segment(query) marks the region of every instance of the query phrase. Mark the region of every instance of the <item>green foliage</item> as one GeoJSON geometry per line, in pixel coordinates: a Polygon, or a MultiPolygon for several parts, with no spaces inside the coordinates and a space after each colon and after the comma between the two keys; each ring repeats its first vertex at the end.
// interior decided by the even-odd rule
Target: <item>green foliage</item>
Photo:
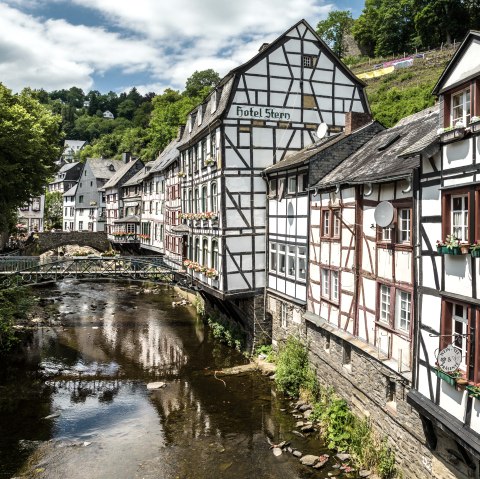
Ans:
{"type": "Polygon", "coordinates": [[[193,98],[201,97],[201,99],[205,98],[208,94],[212,87],[214,87],[220,80],[219,74],[212,69],[209,69],[201,71],[196,71],[188,78],[185,86],[185,90],[184,95],[193,98]]]}
{"type": "Polygon", "coordinates": [[[398,472],[395,463],[395,455],[391,448],[388,445],[385,439],[381,444],[378,456],[377,470],[379,474],[382,479],[388,479],[392,478],[396,476],[398,472]]]}
{"type": "Polygon", "coordinates": [[[417,48],[424,49],[439,47],[443,43],[451,43],[455,40],[460,42],[470,29],[480,29],[480,3],[473,0],[366,0],[361,16],[354,23],[352,30],[355,39],[359,44],[365,54],[370,56],[377,55],[395,55],[413,51],[417,48]]]}
{"type": "Polygon", "coordinates": [[[265,355],[266,357],[265,359],[267,362],[274,363],[276,362],[276,355],[274,351],[273,350],[272,345],[262,345],[258,347],[257,347],[255,351],[255,352],[257,356],[261,354],[265,355]]]}
{"type": "Polygon", "coordinates": [[[0,354],[9,351],[17,341],[14,326],[19,319],[23,319],[34,303],[31,293],[26,288],[12,288],[10,289],[0,290],[0,354]]]}
{"type": "Polygon", "coordinates": [[[45,226],[47,230],[53,228],[62,228],[63,210],[63,197],[61,191],[47,191],[45,195],[45,209],[44,216],[45,226]]]}
{"type": "Polygon", "coordinates": [[[275,377],[276,384],[279,389],[292,397],[299,397],[302,387],[309,391],[316,388],[315,384],[316,382],[315,374],[310,370],[308,358],[308,352],[307,348],[300,339],[294,336],[289,336],[286,342],[279,350],[276,363],[277,367],[275,377]]]}
{"type": "Polygon", "coordinates": [[[226,344],[230,347],[233,347],[239,351],[243,350],[244,340],[244,336],[239,328],[228,325],[223,324],[211,318],[208,318],[207,321],[213,336],[216,339],[220,342],[226,344]]]}
{"type": "Polygon", "coordinates": [[[327,19],[322,21],[319,21],[317,25],[317,32],[321,38],[326,42],[339,57],[343,57],[345,49],[345,35],[349,33],[354,22],[350,11],[346,10],[342,11],[338,10],[329,12],[327,19]]]}

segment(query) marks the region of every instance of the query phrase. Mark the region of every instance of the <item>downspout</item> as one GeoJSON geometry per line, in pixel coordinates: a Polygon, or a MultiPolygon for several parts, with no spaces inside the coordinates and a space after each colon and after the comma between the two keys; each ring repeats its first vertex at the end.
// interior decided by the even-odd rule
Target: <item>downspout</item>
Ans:
{"type": "MultiPolygon", "coordinates": [[[[413,293],[413,300],[414,310],[413,321],[412,344],[412,384],[412,388],[418,390],[418,386],[417,382],[419,365],[418,360],[419,356],[420,334],[420,324],[419,326],[421,304],[419,294],[418,283],[419,279],[419,262],[422,260],[421,255],[421,238],[418,234],[420,226],[421,210],[421,196],[419,175],[421,175],[418,168],[412,172],[407,189],[409,192],[413,186],[412,203],[412,222],[413,226],[412,237],[412,243],[413,247],[412,251],[413,257],[412,273],[413,293]]],[[[422,155],[420,155],[420,166],[422,163],[422,155]]]]}

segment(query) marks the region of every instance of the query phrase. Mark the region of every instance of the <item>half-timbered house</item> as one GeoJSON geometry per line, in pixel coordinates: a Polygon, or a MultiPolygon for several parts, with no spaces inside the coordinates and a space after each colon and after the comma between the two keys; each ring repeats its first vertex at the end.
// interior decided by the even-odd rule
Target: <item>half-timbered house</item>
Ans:
{"type": "Polygon", "coordinates": [[[393,128],[379,132],[367,143],[312,186],[309,265],[308,312],[304,315],[306,340],[311,344],[312,358],[321,379],[328,384],[334,382],[338,392],[361,414],[370,416],[377,430],[390,429],[390,437],[398,437],[395,447],[397,460],[409,477],[426,477],[425,460],[428,464],[432,457],[423,441],[422,423],[418,414],[406,404],[406,395],[411,385],[414,321],[414,291],[413,184],[419,163],[418,154],[422,152],[421,142],[436,128],[437,109],[428,109],[404,119],[393,128]],[[410,453],[413,443],[419,454],[413,458],[410,453]]]}
{"type": "Polygon", "coordinates": [[[105,193],[101,190],[104,185],[124,163],[119,160],[115,160],[99,158],[88,158],[86,161],[77,185],[77,189],[75,195],[75,231],[92,231],[96,232],[105,230],[105,211],[106,207],[105,198],[105,193]]]}
{"type": "Polygon", "coordinates": [[[265,282],[266,185],[260,174],[265,168],[283,159],[290,152],[301,150],[314,141],[314,133],[320,123],[326,123],[329,133],[343,131],[346,111],[369,112],[363,89],[364,84],[352,74],[322,41],[303,19],[269,45],[264,45],[255,57],[226,75],[202,104],[191,112],[178,146],[182,162],[184,215],[187,226],[191,226],[189,254],[187,263],[194,273],[194,279],[203,290],[218,298],[234,300],[242,318],[248,317],[250,332],[254,329],[255,321],[264,322],[263,297],[265,282]]]}
{"type": "MultiPolygon", "coordinates": [[[[308,237],[310,212],[308,186],[310,177],[316,182],[364,144],[384,128],[377,122],[373,122],[369,114],[350,112],[346,114],[345,131],[319,140],[299,152],[288,155],[282,160],[266,169],[265,174],[268,185],[267,222],[267,267],[266,310],[272,317],[272,341],[274,346],[291,334],[297,334],[303,330],[302,315],[305,311],[307,291],[308,237]]],[[[331,238],[339,236],[339,217],[329,218],[332,224],[331,238]]]]}
{"type": "Polygon", "coordinates": [[[434,138],[440,143],[439,152],[432,158],[422,157],[418,198],[418,263],[418,297],[417,310],[419,325],[417,338],[415,388],[409,394],[409,401],[422,415],[429,444],[435,453],[433,467],[442,469],[444,477],[478,477],[480,466],[480,390],[475,388],[480,384],[480,308],[478,246],[469,247],[480,239],[480,167],[480,32],[471,32],[462,43],[436,85],[434,92],[439,98],[439,123],[434,132],[434,138]]]}

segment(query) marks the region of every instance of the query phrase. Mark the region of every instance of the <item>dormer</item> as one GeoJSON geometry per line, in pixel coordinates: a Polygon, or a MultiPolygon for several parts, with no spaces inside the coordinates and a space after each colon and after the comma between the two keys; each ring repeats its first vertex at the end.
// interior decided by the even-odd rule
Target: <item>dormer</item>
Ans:
{"type": "Polygon", "coordinates": [[[211,112],[213,115],[217,109],[218,99],[219,93],[217,89],[216,89],[212,92],[211,99],[211,112]]]}
{"type": "Polygon", "coordinates": [[[203,105],[200,105],[197,111],[197,123],[199,127],[202,123],[203,119],[203,105]]]}
{"type": "Polygon", "coordinates": [[[480,32],[470,31],[452,58],[450,62],[440,77],[432,93],[439,96],[441,106],[440,127],[445,128],[457,128],[468,127],[472,121],[472,117],[480,117],[480,32]]]}

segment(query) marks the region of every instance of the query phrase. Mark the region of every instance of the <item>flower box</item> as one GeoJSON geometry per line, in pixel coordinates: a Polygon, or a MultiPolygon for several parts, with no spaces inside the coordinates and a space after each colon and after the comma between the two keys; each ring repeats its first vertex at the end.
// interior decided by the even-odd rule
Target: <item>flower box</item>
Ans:
{"type": "Polygon", "coordinates": [[[448,384],[452,386],[455,386],[456,382],[456,378],[440,370],[441,369],[437,369],[436,368],[435,373],[437,376],[448,384]]]}
{"type": "Polygon", "coordinates": [[[480,399],[480,387],[476,386],[468,385],[466,388],[468,395],[477,399],[480,399]]]}
{"type": "Polygon", "coordinates": [[[472,132],[476,132],[480,131],[480,117],[476,116],[475,116],[471,118],[470,123],[470,128],[472,132]]]}
{"type": "Polygon", "coordinates": [[[446,246],[442,248],[442,254],[453,255],[460,255],[462,254],[461,250],[459,246],[449,247],[446,246]]]}
{"type": "Polygon", "coordinates": [[[440,141],[443,143],[447,143],[456,140],[460,139],[464,137],[466,132],[465,127],[456,127],[458,128],[448,129],[442,133],[441,133],[440,137],[440,141]]]}
{"type": "Polygon", "coordinates": [[[480,249],[474,249],[470,250],[470,253],[472,257],[480,257],[480,249]]]}

